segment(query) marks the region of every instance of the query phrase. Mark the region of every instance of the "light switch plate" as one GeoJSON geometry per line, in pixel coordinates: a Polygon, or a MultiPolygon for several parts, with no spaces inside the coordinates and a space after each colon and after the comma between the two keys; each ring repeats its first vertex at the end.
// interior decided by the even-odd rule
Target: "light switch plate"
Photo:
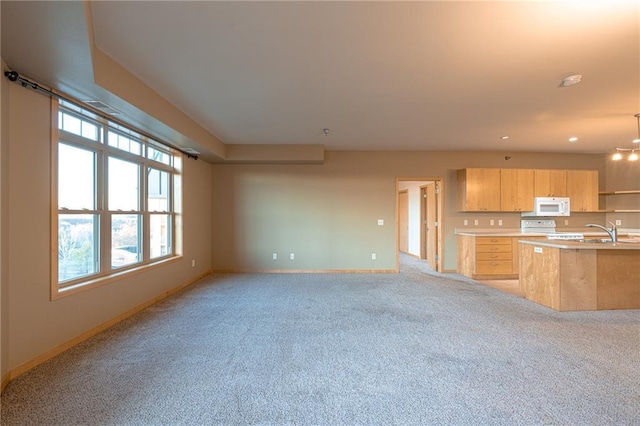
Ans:
{"type": "Polygon", "coordinates": [[[380,226],[383,226],[384,224],[384,220],[382,219],[378,219],[377,223],[379,227],[380,226]]]}

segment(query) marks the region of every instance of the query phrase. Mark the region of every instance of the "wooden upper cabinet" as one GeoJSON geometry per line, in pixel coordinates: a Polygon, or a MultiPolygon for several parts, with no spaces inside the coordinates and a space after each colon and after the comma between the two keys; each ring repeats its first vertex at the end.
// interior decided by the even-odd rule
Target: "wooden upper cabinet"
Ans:
{"type": "Polygon", "coordinates": [[[534,197],[567,197],[567,175],[566,170],[535,170],[534,171],[534,197]]]}
{"type": "Polygon", "coordinates": [[[572,212],[589,212],[598,210],[598,171],[590,170],[567,170],[567,195],[570,199],[570,208],[572,212]]]}
{"type": "Polygon", "coordinates": [[[472,168],[457,170],[458,188],[458,198],[457,203],[458,211],[500,211],[500,192],[501,174],[500,169],[472,168]]]}
{"type": "Polygon", "coordinates": [[[518,212],[525,211],[532,211],[534,206],[534,171],[531,169],[500,169],[500,211],[514,211],[518,212]]]}

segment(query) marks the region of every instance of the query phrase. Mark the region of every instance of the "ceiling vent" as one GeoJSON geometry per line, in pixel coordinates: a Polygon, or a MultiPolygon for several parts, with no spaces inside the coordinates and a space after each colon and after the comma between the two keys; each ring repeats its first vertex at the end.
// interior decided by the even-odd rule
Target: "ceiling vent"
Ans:
{"type": "Polygon", "coordinates": [[[85,105],[86,104],[93,108],[98,110],[103,113],[110,115],[123,115],[123,113],[119,111],[107,104],[101,101],[97,100],[89,100],[85,101],[85,105]]]}

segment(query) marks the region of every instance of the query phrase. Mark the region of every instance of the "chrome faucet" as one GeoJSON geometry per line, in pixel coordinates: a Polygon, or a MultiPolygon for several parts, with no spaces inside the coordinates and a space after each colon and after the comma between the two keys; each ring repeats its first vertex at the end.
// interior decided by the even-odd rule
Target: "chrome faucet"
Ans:
{"type": "Polygon", "coordinates": [[[607,229],[606,227],[596,224],[587,224],[584,226],[589,227],[595,227],[599,228],[603,230],[609,234],[612,242],[617,242],[617,229],[614,223],[610,222],[607,223],[611,224],[611,229],[607,229]]]}

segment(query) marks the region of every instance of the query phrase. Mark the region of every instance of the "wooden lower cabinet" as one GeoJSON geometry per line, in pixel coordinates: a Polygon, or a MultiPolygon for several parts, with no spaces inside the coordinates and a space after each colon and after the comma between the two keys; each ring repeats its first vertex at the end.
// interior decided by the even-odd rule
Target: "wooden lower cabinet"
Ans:
{"type": "Polygon", "coordinates": [[[475,279],[497,279],[518,278],[513,273],[513,241],[512,237],[480,237],[459,235],[458,238],[458,272],[475,279]]]}
{"type": "Polygon", "coordinates": [[[517,279],[519,275],[519,240],[539,239],[546,240],[544,236],[529,237],[525,236],[513,237],[486,237],[458,235],[458,273],[476,279],[517,279]]]}
{"type": "Polygon", "coordinates": [[[559,311],[581,311],[627,309],[640,309],[640,283],[638,279],[640,260],[640,249],[607,249],[588,249],[565,247],[539,246],[523,243],[521,249],[523,274],[520,280],[520,286],[527,299],[559,311]]]}

